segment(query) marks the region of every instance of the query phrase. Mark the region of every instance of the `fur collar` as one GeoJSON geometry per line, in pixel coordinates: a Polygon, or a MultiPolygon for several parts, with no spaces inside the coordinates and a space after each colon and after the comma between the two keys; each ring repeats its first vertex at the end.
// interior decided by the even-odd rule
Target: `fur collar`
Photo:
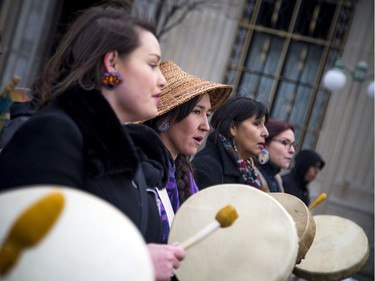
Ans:
{"type": "Polygon", "coordinates": [[[150,186],[156,186],[160,188],[164,188],[169,180],[169,161],[168,157],[169,153],[161,140],[159,136],[154,130],[147,126],[142,124],[129,124],[124,126],[127,131],[130,135],[135,144],[139,150],[138,153],[142,163],[142,166],[146,164],[151,165],[143,169],[146,179],[150,186]]]}
{"type": "Polygon", "coordinates": [[[86,159],[90,176],[98,177],[106,175],[125,173],[128,177],[133,178],[137,170],[139,163],[137,153],[132,140],[125,130],[107,101],[98,90],[86,91],[79,88],[72,88],[57,98],[58,103],[71,117],[75,121],[81,132],[84,140],[86,159]]]}

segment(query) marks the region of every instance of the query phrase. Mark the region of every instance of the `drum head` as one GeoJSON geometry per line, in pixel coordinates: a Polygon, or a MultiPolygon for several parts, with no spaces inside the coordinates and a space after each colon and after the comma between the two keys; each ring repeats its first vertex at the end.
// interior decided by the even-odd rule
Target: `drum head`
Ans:
{"type": "Polygon", "coordinates": [[[18,261],[1,280],[12,281],[26,280],[31,281],[49,280],[60,281],[77,281],[88,280],[93,281],[112,280],[141,280],[154,281],[153,265],[146,246],[140,233],[131,221],[117,209],[103,200],[88,193],[66,187],[48,186],[34,186],[14,189],[0,193],[0,248],[2,247],[11,229],[22,213],[45,196],[55,192],[62,193],[64,200],[63,209],[51,228],[35,246],[26,248],[21,252],[18,261]]]}
{"type": "Polygon", "coordinates": [[[298,249],[298,237],[294,221],[284,208],[273,198],[266,193],[246,185],[236,184],[223,184],[207,188],[191,196],[181,207],[176,214],[170,232],[169,243],[182,242],[189,238],[214,220],[218,211],[229,204],[235,208],[238,214],[237,220],[230,227],[217,229],[211,236],[187,250],[187,254],[176,274],[180,281],[215,281],[219,280],[226,281],[265,280],[269,281],[278,280],[287,280],[294,267],[298,249]]]}
{"type": "Polygon", "coordinates": [[[351,276],[360,270],[365,264],[369,255],[369,245],[367,237],[362,228],[350,220],[341,217],[329,215],[318,215],[313,217],[316,224],[316,234],[313,242],[303,261],[298,265],[296,265],[294,272],[297,276],[310,280],[341,280],[351,276]]]}
{"type": "Polygon", "coordinates": [[[309,249],[314,239],[316,228],[315,222],[311,213],[307,206],[300,199],[295,196],[285,193],[269,193],[272,197],[276,199],[286,210],[292,217],[296,224],[297,231],[299,239],[299,246],[297,259],[296,264],[300,263],[305,256],[309,249]]]}

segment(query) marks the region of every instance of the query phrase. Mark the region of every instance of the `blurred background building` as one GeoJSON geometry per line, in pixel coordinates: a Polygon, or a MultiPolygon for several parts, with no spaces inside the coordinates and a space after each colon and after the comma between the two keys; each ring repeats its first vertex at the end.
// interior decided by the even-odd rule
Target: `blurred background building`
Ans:
{"type": "MultiPolygon", "coordinates": [[[[299,148],[310,148],[316,150],[326,161],[326,166],[310,188],[313,199],[323,192],[327,193],[328,199],[314,210],[313,214],[334,214],[350,219],[363,228],[367,235],[371,246],[369,259],[362,271],[355,276],[358,280],[374,280],[374,87],[370,85],[374,78],[374,0],[368,0],[133,0],[133,9],[156,21],[162,49],[163,60],[173,60],[186,71],[209,80],[233,84],[235,88],[235,95],[248,96],[268,104],[272,117],[288,121],[296,125],[296,138],[299,148]],[[327,85],[333,84],[333,92],[322,83],[326,73],[336,65],[347,75],[340,85],[340,77],[335,76],[327,85]]],[[[30,87],[45,61],[53,52],[67,26],[79,10],[101,2],[91,0],[0,0],[0,29],[2,52],[0,59],[0,88],[4,88],[14,75],[20,76],[19,87],[30,87]]]]}

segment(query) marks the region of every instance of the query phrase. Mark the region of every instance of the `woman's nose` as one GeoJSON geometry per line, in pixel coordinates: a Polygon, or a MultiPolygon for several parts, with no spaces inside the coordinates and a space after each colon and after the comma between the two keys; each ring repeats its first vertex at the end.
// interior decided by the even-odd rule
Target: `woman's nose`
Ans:
{"type": "Polygon", "coordinates": [[[269,135],[269,133],[266,127],[264,126],[263,125],[262,137],[267,138],[269,135]]]}
{"type": "Polygon", "coordinates": [[[206,131],[208,132],[210,129],[209,121],[207,116],[205,116],[202,121],[201,124],[201,130],[206,131]]]}
{"type": "Polygon", "coordinates": [[[158,84],[160,85],[157,85],[161,87],[159,88],[163,88],[167,85],[167,81],[164,76],[160,70],[159,68],[159,73],[158,84]]]}

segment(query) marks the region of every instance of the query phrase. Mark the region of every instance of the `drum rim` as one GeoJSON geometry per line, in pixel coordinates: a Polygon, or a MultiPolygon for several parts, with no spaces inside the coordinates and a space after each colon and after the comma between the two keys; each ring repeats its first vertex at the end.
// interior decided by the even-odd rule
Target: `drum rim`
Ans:
{"type": "MultiPolygon", "coordinates": [[[[293,237],[296,243],[295,252],[293,255],[296,259],[298,254],[298,243],[299,239],[295,225],[295,222],[293,218],[277,200],[269,195],[269,194],[250,186],[242,184],[220,184],[218,185],[211,186],[202,190],[198,193],[190,197],[184,204],[188,204],[192,200],[194,200],[195,196],[204,196],[203,193],[210,195],[209,192],[212,193],[214,188],[232,188],[245,189],[250,190],[254,192],[258,192],[260,194],[273,202],[273,204],[277,205],[279,209],[285,216],[290,223],[292,231],[296,234],[293,237]]],[[[295,264],[292,262],[285,271],[285,274],[280,274],[275,276],[276,280],[283,280],[292,273],[295,264]]],[[[172,224],[171,232],[173,231],[173,227],[175,223],[175,220],[172,224]]],[[[179,274],[179,270],[177,270],[176,275],[180,278],[179,274]]],[[[182,205],[179,211],[184,207],[182,205]]],[[[178,211],[175,216],[178,217],[178,211]]],[[[173,242],[169,240],[169,243],[173,242]]]]}
{"type": "Polygon", "coordinates": [[[367,244],[366,250],[363,258],[346,269],[331,271],[333,272],[311,272],[303,268],[300,268],[297,264],[293,271],[294,274],[299,277],[304,278],[308,280],[317,280],[332,281],[344,279],[353,276],[355,273],[360,271],[364,267],[368,260],[370,252],[370,247],[367,236],[363,229],[357,224],[353,221],[349,219],[335,215],[321,214],[323,215],[314,215],[313,217],[314,221],[318,216],[318,218],[323,217],[329,217],[348,221],[352,224],[358,227],[358,230],[360,230],[365,238],[366,238],[367,244]],[[313,278],[312,276],[313,273],[313,278]]]}
{"type": "MultiPolygon", "coordinates": [[[[316,230],[316,226],[315,221],[311,212],[304,202],[297,197],[293,195],[287,193],[279,192],[274,193],[267,193],[278,201],[278,197],[283,198],[287,197],[288,201],[292,200],[299,203],[299,205],[303,207],[306,212],[306,227],[303,232],[301,236],[299,236],[299,246],[298,253],[296,261],[296,264],[299,264],[303,260],[311,246],[315,237],[316,230]]],[[[291,215],[293,219],[293,215],[291,215]]]]}

